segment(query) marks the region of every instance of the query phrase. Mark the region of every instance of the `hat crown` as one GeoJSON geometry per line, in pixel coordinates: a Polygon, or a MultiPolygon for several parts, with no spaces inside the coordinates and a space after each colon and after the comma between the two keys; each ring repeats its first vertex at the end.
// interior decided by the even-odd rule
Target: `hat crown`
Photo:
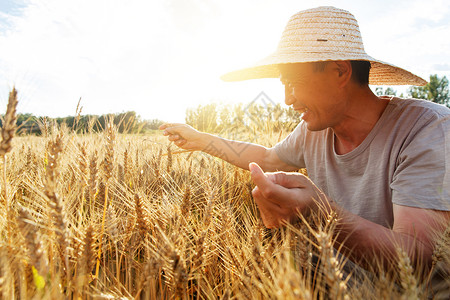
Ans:
{"type": "Polygon", "coordinates": [[[315,53],[325,55],[336,52],[353,54],[357,56],[366,54],[364,48],[358,24],[355,17],[348,11],[328,6],[324,6],[302,11],[292,16],[286,26],[278,46],[277,52],[315,53]]]}

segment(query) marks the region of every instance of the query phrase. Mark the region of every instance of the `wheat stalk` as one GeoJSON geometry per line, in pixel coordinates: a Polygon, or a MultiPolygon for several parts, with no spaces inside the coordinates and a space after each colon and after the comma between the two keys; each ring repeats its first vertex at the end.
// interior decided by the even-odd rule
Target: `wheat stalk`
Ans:
{"type": "Polygon", "coordinates": [[[28,211],[26,211],[23,207],[19,207],[19,213],[17,219],[18,223],[18,227],[20,231],[25,239],[26,249],[31,262],[31,265],[35,267],[35,268],[39,274],[47,274],[48,270],[47,267],[47,259],[43,248],[42,241],[38,237],[38,232],[35,226],[31,224],[33,218],[28,211]]]}
{"type": "Polygon", "coordinates": [[[69,282],[70,271],[69,258],[69,244],[68,223],[66,219],[66,215],[63,203],[57,193],[56,194],[57,181],[59,174],[59,155],[63,152],[64,146],[62,129],[57,135],[54,141],[50,140],[48,143],[48,161],[44,186],[44,192],[48,200],[47,202],[50,212],[51,219],[53,220],[54,232],[58,239],[60,251],[65,268],[64,268],[67,278],[67,282],[69,282]]]}
{"type": "Polygon", "coordinates": [[[100,241],[100,245],[98,251],[96,269],[95,274],[95,278],[98,278],[99,272],[100,262],[102,247],[102,241],[105,228],[105,221],[106,213],[108,205],[108,194],[109,182],[113,174],[114,164],[114,146],[116,135],[115,126],[114,128],[113,118],[111,117],[108,122],[106,128],[106,133],[105,137],[107,142],[106,147],[106,151],[104,163],[104,173],[106,181],[105,188],[105,197],[104,202],[103,215],[101,224],[100,241]]]}

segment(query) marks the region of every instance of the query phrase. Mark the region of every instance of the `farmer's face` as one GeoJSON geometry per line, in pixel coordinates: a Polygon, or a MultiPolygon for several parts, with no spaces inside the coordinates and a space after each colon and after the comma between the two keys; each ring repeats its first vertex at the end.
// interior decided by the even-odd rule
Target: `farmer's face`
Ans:
{"type": "Polygon", "coordinates": [[[345,115],[345,99],[341,99],[340,91],[336,77],[338,73],[335,62],[328,62],[323,71],[314,69],[314,65],[311,63],[287,64],[280,67],[281,74],[280,79],[285,86],[285,104],[293,107],[298,113],[302,114],[302,118],[307,125],[308,129],[314,131],[322,130],[330,127],[332,128],[338,125],[342,120],[345,115]]]}

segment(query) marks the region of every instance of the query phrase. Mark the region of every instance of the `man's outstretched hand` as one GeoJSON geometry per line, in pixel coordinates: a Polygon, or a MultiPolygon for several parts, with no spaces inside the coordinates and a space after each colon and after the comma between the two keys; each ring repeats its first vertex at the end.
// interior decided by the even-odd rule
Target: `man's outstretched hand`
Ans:
{"type": "Polygon", "coordinates": [[[326,197],[314,184],[310,179],[303,175],[298,173],[288,173],[282,172],[266,173],[255,163],[250,163],[249,168],[251,172],[251,176],[256,186],[253,190],[252,194],[260,212],[264,225],[268,228],[276,228],[280,226],[285,222],[291,222],[297,219],[299,214],[306,214],[315,209],[326,204],[326,197]]]}
{"type": "Polygon", "coordinates": [[[163,131],[163,135],[168,137],[168,140],[174,142],[174,144],[183,149],[188,150],[202,150],[205,146],[203,145],[204,141],[202,137],[203,133],[196,130],[190,126],[185,124],[173,123],[167,123],[160,126],[159,129],[163,131]]]}

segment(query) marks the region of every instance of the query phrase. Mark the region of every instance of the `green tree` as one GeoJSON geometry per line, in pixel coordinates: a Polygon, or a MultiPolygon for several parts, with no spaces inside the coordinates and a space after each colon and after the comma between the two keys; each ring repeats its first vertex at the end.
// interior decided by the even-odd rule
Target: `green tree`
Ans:
{"type": "Polygon", "coordinates": [[[384,87],[377,87],[375,90],[375,94],[378,96],[388,95],[395,96],[397,95],[397,91],[390,87],[388,87],[385,89],[382,88],[384,87]]]}
{"type": "Polygon", "coordinates": [[[435,74],[434,75],[430,75],[430,79],[428,84],[424,86],[420,87],[412,87],[408,89],[408,94],[413,98],[424,99],[429,100],[433,102],[445,105],[450,108],[449,82],[446,76],[440,77],[435,74]]]}

